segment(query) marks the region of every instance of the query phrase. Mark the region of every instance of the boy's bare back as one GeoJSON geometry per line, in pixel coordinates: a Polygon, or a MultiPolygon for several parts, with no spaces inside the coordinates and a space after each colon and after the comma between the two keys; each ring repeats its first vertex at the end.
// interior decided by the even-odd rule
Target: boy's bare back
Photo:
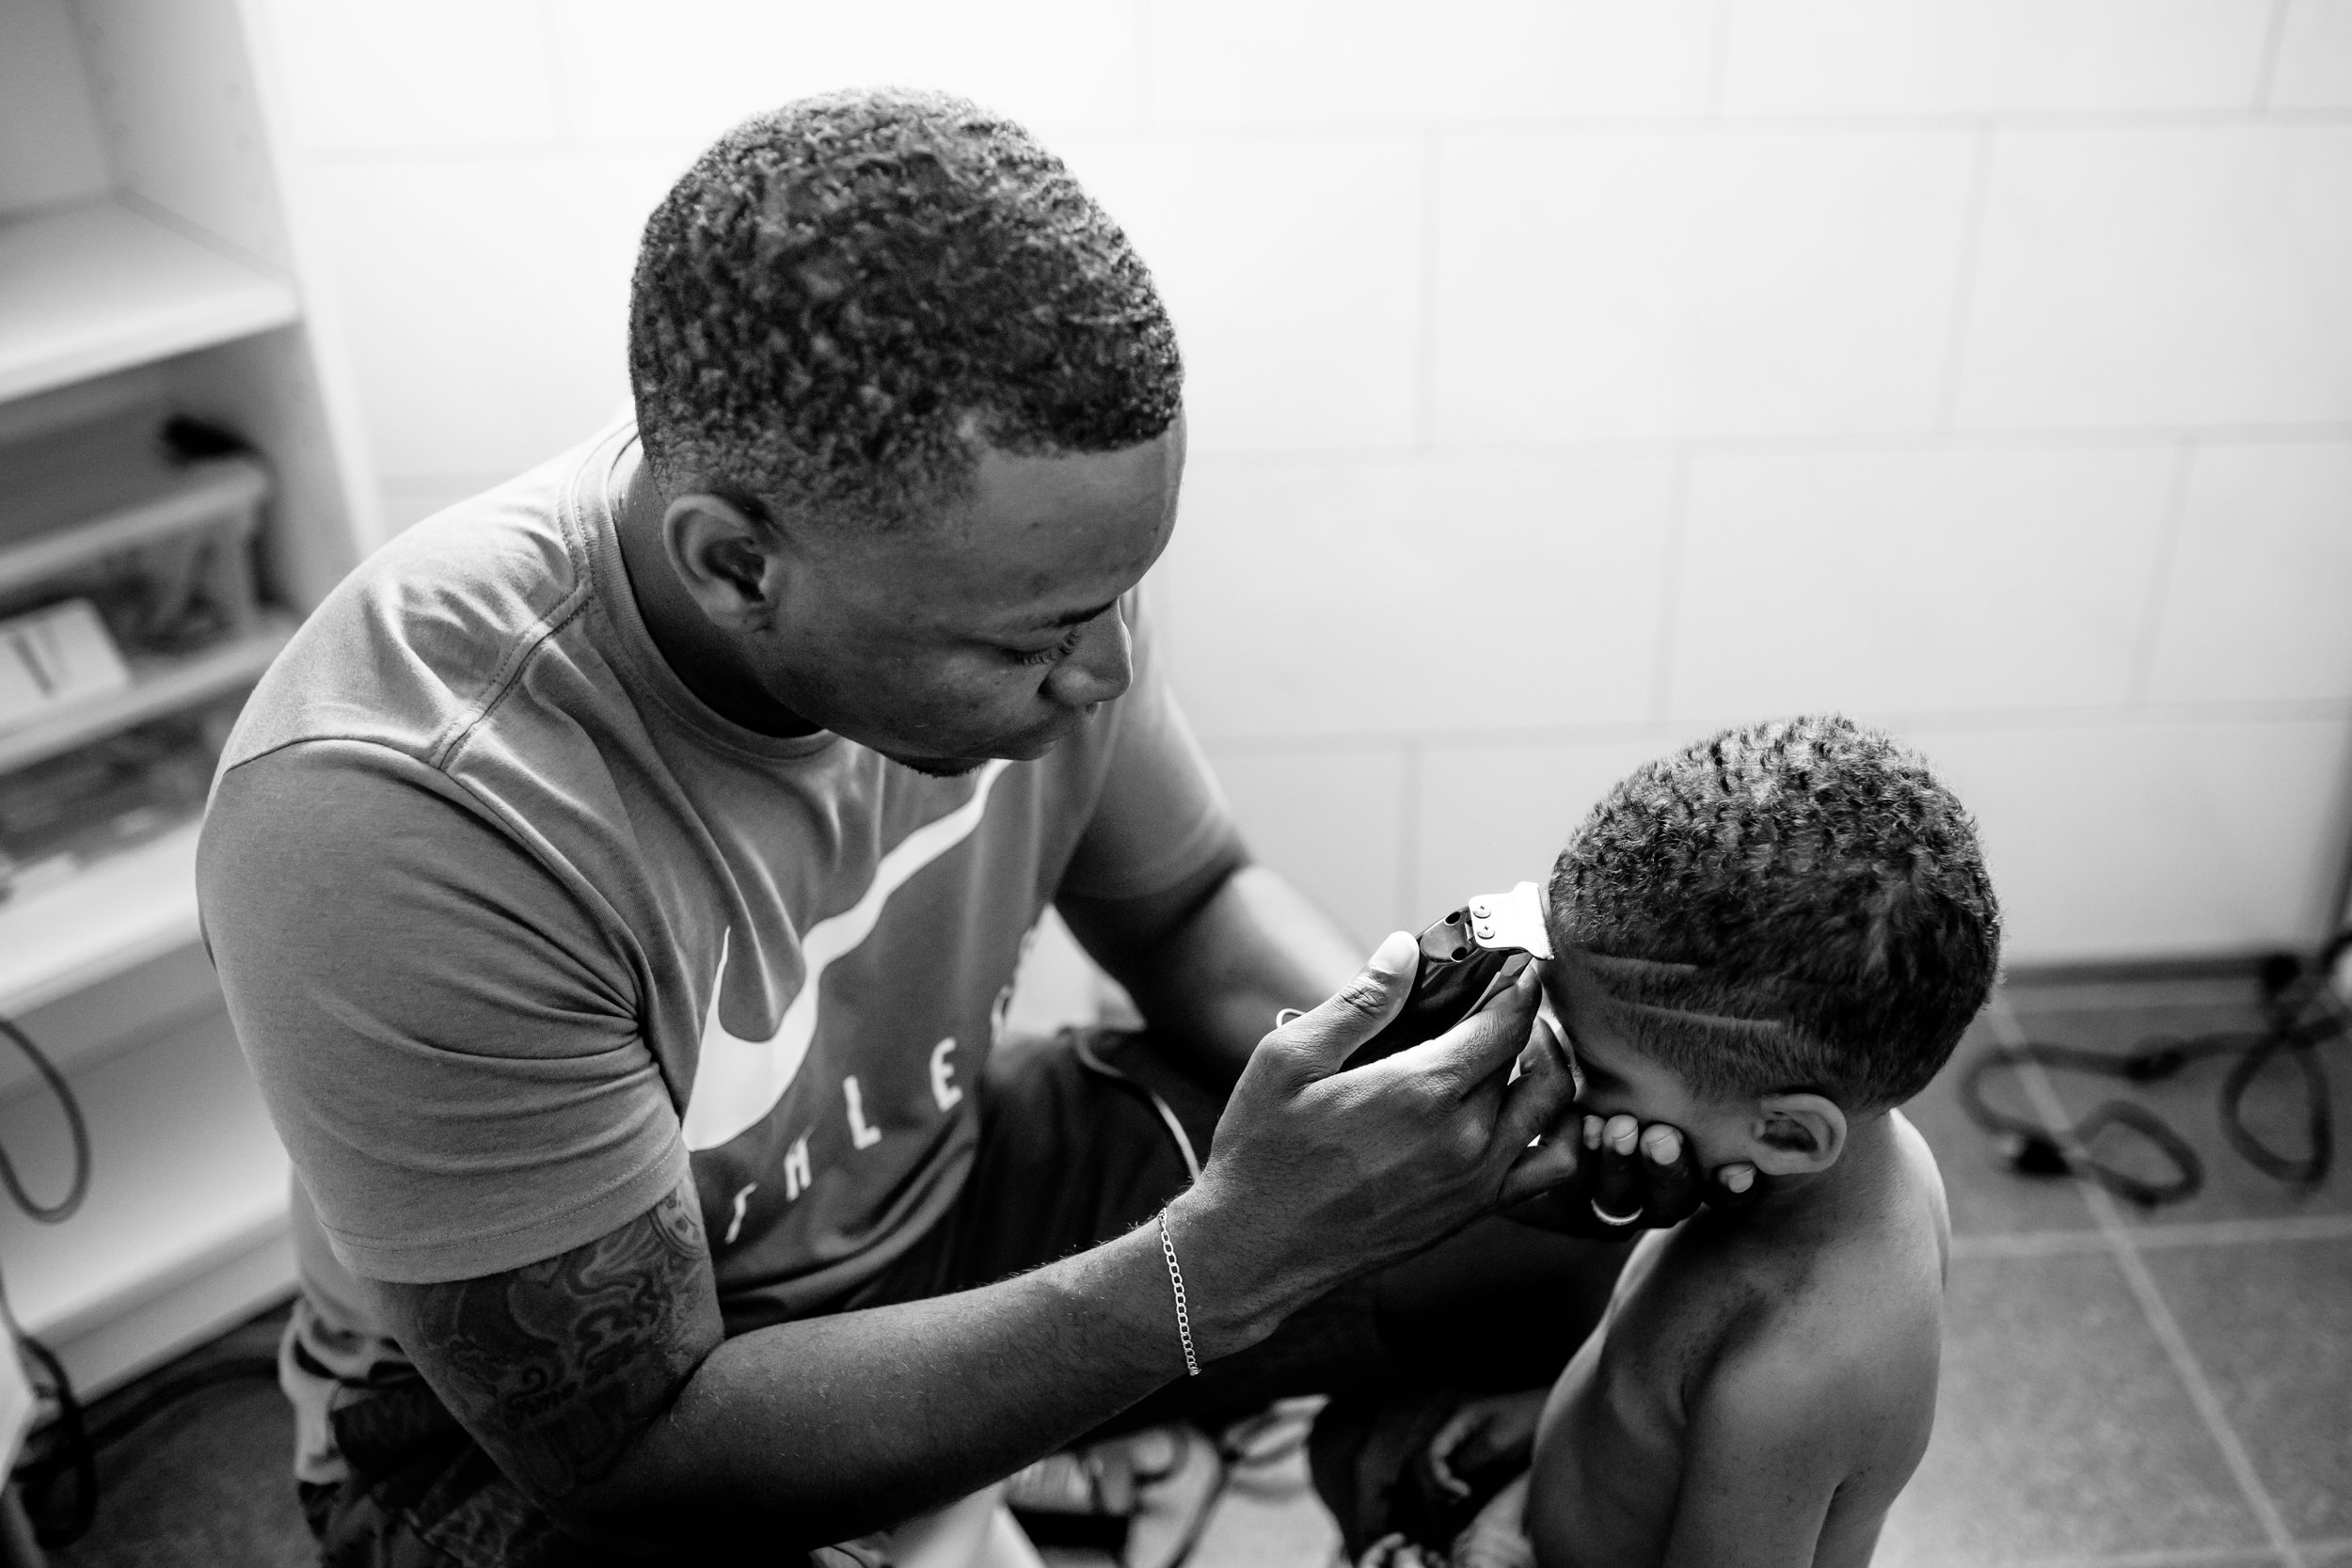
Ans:
{"type": "Polygon", "coordinates": [[[1523,1514],[1539,1568],[1626,1568],[1637,1564],[1799,1564],[1846,1568],[1867,1563],[1884,1516],[1927,1446],[1934,1408],[1948,1223],[1941,1181],[1924,1139],[1892,1110],[1857,1126],[1838,1187],[1781,1210],[1708,1212],[1637,1243],[1602,1324],[1562,1374],[1543,1410],[1523,1514]]]}

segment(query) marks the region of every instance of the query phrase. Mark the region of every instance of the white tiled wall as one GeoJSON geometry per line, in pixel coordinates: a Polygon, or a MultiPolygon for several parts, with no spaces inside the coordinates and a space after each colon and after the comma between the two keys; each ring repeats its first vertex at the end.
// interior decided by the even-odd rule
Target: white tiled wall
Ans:
{"type": "Polygon", "coordinates": [[[937,0],[850,6],[752,0],[270,0],[291,93],[300,198],[346,312],[393,519],[405,522],[574,441],[624,402],[623,314],[631,242],[644,211],[704,141],[742,113],[813,88],[892,80],[955,87],[1027,119],[1121,217],[1160,276],[1186,346],[1195,452],[1182,529],[1155,587],[1181,689],[1255,842],[1367,940],[1476,889],[1536,875],[1590,803],[1631,764],[1729,720],[1839,705],[1915,736],[1982,817],[2020,960],[2225,952],[2309,940],[2327,918],[2352,810],[2352,0],[937,0]]]}
{"type": "Polygon", "coordinates": [[[1440,136],[1436,216],[1431,436],[1439,447],[1924,429],[1933,419],[1967,225],[1973,137],[1958,129],[1743,127],[1695,119],[1654,130],[1519,130],[1440,136]]]}

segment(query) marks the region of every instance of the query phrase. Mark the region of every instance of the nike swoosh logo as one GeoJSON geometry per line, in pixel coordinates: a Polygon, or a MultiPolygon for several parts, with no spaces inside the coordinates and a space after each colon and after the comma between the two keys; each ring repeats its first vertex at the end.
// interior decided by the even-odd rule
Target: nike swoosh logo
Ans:
{"type": "Polygon", "coordinates": [[[889,896],[915,874],[968,838],[981,820],[993,785],[1009,764],[999,758],[981,768],[972,798],[954,811],[915,830],[881,858],[869,887],[852,908],[811,925],[801,941],[805,977],[770,1038],[755,1041],[730,1035],[719,1019],[719,1003],[725,975],[731,930],[724,935],[702,1036],[701,1054],[681,1133],[690,1152],[723,1145],[760,1121],[776,1105],[796,1076],[816,1036],[822,975],[833,963],[855,949],[873,932],[889,896]]]}

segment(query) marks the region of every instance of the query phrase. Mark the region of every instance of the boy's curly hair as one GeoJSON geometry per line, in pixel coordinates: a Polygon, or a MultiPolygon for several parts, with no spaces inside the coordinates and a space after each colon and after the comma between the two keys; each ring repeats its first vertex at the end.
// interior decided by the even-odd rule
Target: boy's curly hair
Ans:
{"type": "Polygon", "coordinates": [[[1598,804],[1557,859],[1550,884],[1550,934],[1568,962],[1582,959],[1641,1048],[1710,1098],[1806,1088],[1857,1110],[1897,1104],[1918,1092],[1939,1069],[1987,997],[1997,968],[2001,920],[1969,816],[1915,752],[1843,717],[1820,715],[1732,729],[1635,770],[1598,804]]]}
{"type": "Polygon", "coordinates": [[[630,293],[629,363],[639,433],[655,477],[666,491],[707,487],[756,506],[764,497],[855,526],[896,527],[965,493],[983,444],[1020,453],[1095,452],[1133,446],[1164,433],[1179,414],[1182,372],[1173,329],[1146,268],[1120,230],[1061,165],[1016,125],[956,98],[930,92],[871,91],[806,98],[743,122],[706,151],[654,211],[644,230],[630,293]]]}

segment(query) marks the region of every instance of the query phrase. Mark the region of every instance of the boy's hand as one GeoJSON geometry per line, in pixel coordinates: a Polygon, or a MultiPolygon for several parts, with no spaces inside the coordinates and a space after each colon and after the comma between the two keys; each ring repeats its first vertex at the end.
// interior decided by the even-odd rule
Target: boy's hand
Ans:
{"type": "Polygon", "coordinates": [[[1486,1505],[1472,1522],[1454,1539],[1450,1557],[1451,1568],[1535,1568],[1534,1556],[1524,1517],[1530,1477],[1524,1472],[1486,1505]]]}
{"type": "Polygon", "coordinates": [[[1457,1498],[1468,1498],[1473,1490],[1468,1477],[1501,1466],[1523,1470],[1531,1461],[1534,1438],[1548,1391],[1539,1388],[1517,1393],[1473,1399],[1463,1403],[1431,1438],[1422,1457],[1427,1479],[1438,1491],[1457,1498]]]}
{"type": "Polygon", "coordinates": [[[1444,1560],[1437,1554],[1426,1550],[1400,1533],[1391,1533],[1374,1543],[1365,1552],[1358,1568],[1445,1568],[1444,1560]]]}
{"type": "Polygon", "coordinates": [[[1642,1128],[1628,1115],[1607,1118],[1585,1115],[1578,1131],[1568,1134],[1581,1149],[1573,1177],[1541,1196],[1506,1211],[1510,1217],[1534,1227],[1588,1239],[1629,1239],[1644,1230],[1675,1225],[1704,1204],[1719,1208],[1736,1208],[1756,1199],[1762,1188],[1754,1166],[1740,1162],[1703,1175],[1679,1131],[1661,1123],[1642,1128]]]}

